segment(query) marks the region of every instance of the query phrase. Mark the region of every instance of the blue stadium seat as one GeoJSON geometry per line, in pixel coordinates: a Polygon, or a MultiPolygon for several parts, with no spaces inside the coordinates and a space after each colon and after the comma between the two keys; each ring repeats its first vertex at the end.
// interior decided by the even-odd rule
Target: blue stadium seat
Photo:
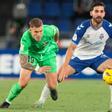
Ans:
{"type": "Polygon", "coordinates": [[[106,4],[112,4],[112,0],[104,0],[102,1],[106,4]]]}
{"type": "Polygon", "coordinates": [[[53,0],[46,0],[47,3],[52,2],[57,2],[59,1],[53,0]]]}
{"type": "Polygon", "coordinates": [[[107,4],[106,7],[107,16],[112,16],[112,5],[111,4],[107,4]]]}
{"type": "Polygon", "coordinates": [[[84,18],[78,18],[73,22],[72,27],[73,32],[77,27],[79,25],[86,19],[84,18]]]}
{"type": "Polygon", "coordinates": [[[73,14],[74,13],[73,8],[73,3],[63,3],[62,6],[62,15],[64,15],[66,17],[71,17],[73,14]]]}
{"type": "Polygon", "coordinates": [[[69,32],[70,30],[71,24],[69,19],[59,19],[59,20],[57,25],[60,30],[60,31],[65,32],[69,32]]]}
{"type": "Polygon", "coordinates": [[[48,18],[44,18],[43,21],[44,24],[50,24],[48,25],[52,24],[55,25],[56,24],[56,20],[54,19],[48,18]]]}
{"type": "Polygon", "coordinates": [[[28,2],[32,3],[36,2],[35,3],[37,2],[41,2],[41,0],[28,0],[28,2]]]}
{"type": "Polygon", "coordinates": [[[41,4],[40,4],[37,2],[33,2],[29,4],[28,7],[28,15],[31,16],[41,16],[42,14],[42,9],[41,4]]]}
{"type": "Polygon", "coordinates": [[[44,14],[46,16],[56,17],[57,15],[57,17],[60,16],[60,8],[58,3],[54,2],[52,3],[45,3],[44,14]]]}

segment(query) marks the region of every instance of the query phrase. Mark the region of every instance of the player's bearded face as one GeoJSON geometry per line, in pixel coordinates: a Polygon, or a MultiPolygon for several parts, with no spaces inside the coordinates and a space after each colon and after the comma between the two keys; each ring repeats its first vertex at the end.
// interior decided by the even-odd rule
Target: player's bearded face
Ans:
{"type": "Polygon", "coordinates": [[[30,27],[30,31],[32,35],[32,36],[36,41],[40,41],[42,36],[42,26],[38,27],[39,28],[35,27],[30,27]]]}
{"type": "Polygon", "coordinates": [[[102,21],[105,15],[105,11],[103,6],[98,6],[94,7],[92,11],[91,10],[90,14],[92,17],[93,21],[97,23],[98,24],[100,24],[102,21]]]}

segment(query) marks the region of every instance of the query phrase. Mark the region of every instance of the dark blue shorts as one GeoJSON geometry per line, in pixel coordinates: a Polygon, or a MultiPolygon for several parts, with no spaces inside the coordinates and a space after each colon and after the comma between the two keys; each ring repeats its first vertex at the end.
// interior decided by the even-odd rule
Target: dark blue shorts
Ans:
{"type": "Polygon", "coordinates": [[[103,54],[101,55],[96,57],[96,58],[85,60],[80,60],[80,59],[76,57],[70,60],[69,65],[75,69],[77,71],[75,72],[80,72],[87,67],[89,67],[95,70],[96,72],[98,67],[98,66],[108,59],[110,58],[103,54]]]}

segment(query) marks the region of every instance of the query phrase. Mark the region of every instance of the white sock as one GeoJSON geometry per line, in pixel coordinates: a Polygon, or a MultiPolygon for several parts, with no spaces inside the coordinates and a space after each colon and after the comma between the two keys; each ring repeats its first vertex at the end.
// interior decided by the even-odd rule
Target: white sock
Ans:
{"type": "Polygon", "coordinates": [[[47,84],[46,83],[42,91],[41,95],[39,99],[39,101],[44,103],[49,96],[50,95],[50,91],[47,84]]]}
{"type": "Polygon", "coordinates": [[[6,102],[10,104],[12,103],[6,99],[6,102]]]}
{"type": "Polygon", "coordinates": [[[110,108],[112,111],[112,86],[108,86],[110,87],[110,108]]]}
{"type": "MultiPolygon", "coordinates": [[[[45,102],[50,95],[50,91],[48,87],[48,84],[46,83],[41,93],[40,97],[38,101],[42,103],[46,103],[45,102]]],[[[58,83],[57,84],[58,86],[58,83]]]]}

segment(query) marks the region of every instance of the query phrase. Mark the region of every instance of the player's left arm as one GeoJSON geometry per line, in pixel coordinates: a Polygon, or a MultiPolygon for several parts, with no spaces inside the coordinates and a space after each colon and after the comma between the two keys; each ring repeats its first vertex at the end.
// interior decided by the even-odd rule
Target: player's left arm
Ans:
{"type": "Polygon", "coordinates": [[[55,25],[54,35],[54,39],[58,46],[60,47],[61,45],[60,44],[59,37],[60,33],[59,35],[59,30],[55,25]]]}
{"type": "Polygon", "coordinates": [[[55,33],[54,38],[55,42],[59,43],[57,42],[59,42],[59,30],[57,30],[56,35],[55,33]]]}
{"type": "Polygon", "coordinates": [[[59,30],[55,25],[51,25],[51,26],[53,33],[53,38],[57,44],[59,41],[59,30]]]}

